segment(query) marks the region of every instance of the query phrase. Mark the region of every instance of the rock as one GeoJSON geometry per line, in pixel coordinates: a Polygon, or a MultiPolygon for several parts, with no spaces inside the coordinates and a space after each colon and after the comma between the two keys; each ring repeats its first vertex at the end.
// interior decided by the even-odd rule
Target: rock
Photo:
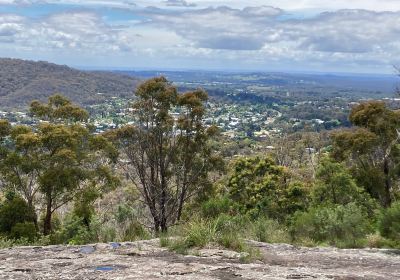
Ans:
{"type": "Polygon", "coordinates": [[[85,246],[79,249],[80,254],[81,253],[84,254],[88,254],[92,253],[97,249],[93,246],[85,246]]]}
{"type": "Polygon", "coordinates": [[[196,250],[195,255],[179,255],[160,247],[158,239],[123,243],[94,244],[83,246],[18,247],[0,250],[0,255],[3,259],[0,263],[0,279],[18,280],[27,279],[60,279],[64,280],[121,279],[183,279],[204,280],[277,279],[400,279],[400,252],[395,250],[365,249],[306,248],[283,244],[270,244],[248,241],[249,245],[256,247],[260,250],[263,259],[248,263],[242,263],[243,254],[219,248],[211,248],[196,250]]]}
{"type": "Polygon", "coordinates": [[[109,243],[113,249],[117,249],[117,248],[121,247],[121,244],[117,242],[111,242],[109,243]]]}

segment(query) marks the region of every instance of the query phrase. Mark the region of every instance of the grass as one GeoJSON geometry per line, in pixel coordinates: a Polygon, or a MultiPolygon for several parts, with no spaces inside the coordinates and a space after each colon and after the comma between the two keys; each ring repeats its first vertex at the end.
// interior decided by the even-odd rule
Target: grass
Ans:
{"type": "Polygon", "coordinates": [[[199,249],[209,247],[218,246],[238,252],[243,253],[241,259],[243,261],[247,261],[260,258],[260,252],[256,249],[246,244],[244,231],[243,222],[240,218],[223,215],[213,219],[196,218],[184,225],[178,228],[176,228],[174,234],[175,238],[164,236],[160,236],[160,246],[167,247],[171,250],[177,253],[184,254],[191,253],[199,249]]]}
{"type": "Polygon", "coordinates": [[[251,230],[250,237],[253,239],[260,242],[273,243],[290,243],[291,239],[288,230],[284,226],[280,225],[277,221],[264,218],[259,218],[259,219],[252,223],[251,222],[250,229],[251,230]]]}

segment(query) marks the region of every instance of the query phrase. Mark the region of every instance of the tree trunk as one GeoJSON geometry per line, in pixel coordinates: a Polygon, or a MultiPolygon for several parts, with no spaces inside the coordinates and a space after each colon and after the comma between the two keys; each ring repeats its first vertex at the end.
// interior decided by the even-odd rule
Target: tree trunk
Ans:
{"type": "Polygon", "coordinates": [[[38,214],[34,213],[33,220],[34,225],[37,232],[39,231],[39,228],[37,215],[38,214]]]}
{"type": "Polygon", "coordinates": [[[167,225],[166,208],[166,192],[164,186],[161,195],[161,202],[160,200],[161,207],[161,211],[160,224],[161,232],[166,232],[167,230],[167,225]]]}
{"type": "Polygon", "coordinates": [[[179,222],[181,218],[183,209],[184,201],[185,203],[186,191],[186,186],[184,186],[179,199],[179,202],[177,214],[177,221],[179,222]]]}
{"type": "Polygon", "coordinates": [[[160,231],[160,223],[158,219],[158,217],[153,216],[154,224],[154,231],[156,235],[158,235],[160,231]]]}
{"type": "Polygon", "coordinates": [[[391,183],[389,171],[389,160],[386,158],[385,158],[383,166],[383,170],[385,178],[384,194],[383,201],[383,206],[386,208],[390,207],[392,201],[391,200],[391,183]]]}
{"type": "Polygon", "coordinates": [[[161,222],[160,227],[162,233],[166,233],[168,229],[167,222],[165,218],[163,218],[161,222]]]}
{"type": "Polygon", "coordinates": [[[52,200],[51,196],[48,196],[47,199],[46,213],[44,221],[43,233],[44,235],[48,235],[51,233],[52,229],[51,219],[52,217],[52,200]]]}
{"type": "Polygon", "coordinates": [[[36,231],[39,231],[38,218],[36,213],[35,208],[33,204],[33,199],[30,198],[29,197],[27,202],[29,207],[32,211],[33,215],[32,219],[33,219],[32,221],[34,224],[36,231]]]}

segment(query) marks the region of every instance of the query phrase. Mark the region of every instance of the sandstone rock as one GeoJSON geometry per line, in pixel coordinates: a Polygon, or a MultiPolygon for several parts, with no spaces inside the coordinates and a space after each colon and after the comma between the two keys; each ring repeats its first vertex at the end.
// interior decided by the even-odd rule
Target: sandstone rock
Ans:
{"type": "Polygon", "coordinates": [[[78,280],[83,279],[114,279],[118,280],[143,279],[199,279],[203,280],[220,279],[224,280],[253,279],[400,279],[400,252],[395,250],[367,249],[306,248],[283,244],[271,244],[249,241],[250,246],[258,247],[262,255],[262,259],[251,263],[241,263],[242,254],[219,248],[210,248],[198,250],[195,255],[184,256],[173,253],[159,246],[159,239],[145,241],[103,244],[94,244],[82,246],[19,247],[0,250],[0,279],[18,280],[27,279],[37,280],[52,279],[78,280]]]}

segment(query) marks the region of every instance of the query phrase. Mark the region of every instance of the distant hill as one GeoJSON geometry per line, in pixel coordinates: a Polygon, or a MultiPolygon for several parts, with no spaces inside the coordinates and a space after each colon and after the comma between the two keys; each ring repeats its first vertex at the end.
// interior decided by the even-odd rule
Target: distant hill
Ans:
{"type": "Polygon", "coordinates": [[[31,101],[37,99],[44,101],[51,95],[55,93],[61,93],[73,101],[82,105],[95,103],[103,101],[113,96],[117,96],[124,97],[131,96],[139,81],[137,78],[123,74],[97,71],[93,72],[76,70],[67,66],[54,64],[40,61],[39,62],[5,58],[0,58],[0,108],[18,108],[28,106],[31,101]]]}

